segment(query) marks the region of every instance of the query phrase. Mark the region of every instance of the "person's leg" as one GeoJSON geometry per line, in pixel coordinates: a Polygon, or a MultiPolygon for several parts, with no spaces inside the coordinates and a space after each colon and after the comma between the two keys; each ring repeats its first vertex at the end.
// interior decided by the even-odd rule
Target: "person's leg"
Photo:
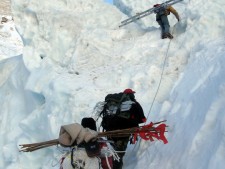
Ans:
{"type": "Polygon", "coordinates": [[[162,39],[166,38],[173,39],[173,37],[170,32],[170,27],[169,22],[167,16],[163,15],[161,18],[162,20],[162,24],[164,28],[164,32],[162,36],[162,39]]]}
{"type": "Polygon", "coordinates": [[[113,163],[113,169],[122,169],[123,163],[123,157],[124,157],[127,146],[129,139],[129,137],[125,138],[121,138],[118,140],[114,140],[114,147],[117,152],[118,150],[118,155],[120,158],[120,160],[119,161],[115,160],[113,163]]]}
{"type": "Polygon", "coordinates": [[[158,19],[157,21],[160,26],[161,30],[161,35],[162,37],[165,32],[165,29],[161,19],[158,19]]]}
{"type": "Polygon", "coordinates": [[[164,28],[164,33],[170,33],[170,27],[168,19],[166,15],[162,15],[161,18],[162,24],[164,28]]]}

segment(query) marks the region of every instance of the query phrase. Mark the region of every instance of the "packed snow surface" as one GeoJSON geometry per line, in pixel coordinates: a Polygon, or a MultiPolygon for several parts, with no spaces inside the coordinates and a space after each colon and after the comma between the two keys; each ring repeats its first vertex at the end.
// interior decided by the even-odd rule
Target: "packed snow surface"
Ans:
{"type": "Polygon", "coordinates": [[[124,160],[124,169],[223,169],[225,165],[225,111],[225,39],[224,35],[225,25],[225,0],[206,1],[202,0],[185,0],[173,6],[181,16],[181,20],[178,24],[173,14],[168,15],[171,27],[171,32],[174,36],[174,40],[160,39],[160,29],[153,14],[121,28],[117,28],[122,20],[150,8],[155,4],[161,2],[154,0],[114,0],[114,5],[98,0],[58,0],[38,0],[12,0],[13,20],[0,25],[0,150],[0,169],[58,169],[61,151],[55,146],[30,153],[19,152],[19,144],[40,142],[58,138],[59,130],[61,125],[80,122],[83,117],[94,116],[94,108],[97,102],[102,101],[108,93],[117,93],[122,91],[126,88],[131,88],[136,91],[135,97],[143,107],[148,123],[164,120],[169,127],[166,134],[169,143],[164,145],[161,141],[148,142],[140,139],[135,145],[129,145],[124,160]]]}

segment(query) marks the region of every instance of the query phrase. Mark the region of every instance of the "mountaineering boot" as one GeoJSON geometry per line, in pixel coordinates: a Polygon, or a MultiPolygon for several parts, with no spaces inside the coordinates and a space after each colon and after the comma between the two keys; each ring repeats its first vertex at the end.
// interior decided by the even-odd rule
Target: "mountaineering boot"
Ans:
{"type": "Polygon", "coordinates": [[[166,35],[169,39],[173,39],[173,37],[170,33],[166,33],[166,35]]]}
{"type": "Polygon", "coordinates": [[[162,40],[163,39],[167,38],[167,34],[165,33],[164,32],[161,36],[162,40]]]}

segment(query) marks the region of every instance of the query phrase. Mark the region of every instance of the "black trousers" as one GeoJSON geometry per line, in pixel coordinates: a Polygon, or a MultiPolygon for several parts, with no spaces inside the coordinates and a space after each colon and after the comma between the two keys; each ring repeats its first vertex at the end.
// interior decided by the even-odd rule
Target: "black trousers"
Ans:
{"type": "Polygon", "coordinates": [[[119,161],[115,160],[113,162],[113,169],[122,169],[123,163],[123,158],[125,154],[126,148],[127,150],[127,145],[129,141],[129,137],[123,137],[121,138],[113,138],[111,139],[115,142],[112,145],[116,151],[121,151],[123,152],[119,152],[117,153],[120,158],[120,160],[119,161]]]}

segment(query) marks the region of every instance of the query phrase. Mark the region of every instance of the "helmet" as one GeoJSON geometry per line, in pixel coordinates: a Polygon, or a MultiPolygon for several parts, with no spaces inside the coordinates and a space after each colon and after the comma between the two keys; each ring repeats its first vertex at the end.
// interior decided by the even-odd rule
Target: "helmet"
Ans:
{"type": "Polygon", "coordinates": [[[136,92],[129,88],[127,89],[126,89],[122,92],[126,94],[132,94],[136,92]]]}

